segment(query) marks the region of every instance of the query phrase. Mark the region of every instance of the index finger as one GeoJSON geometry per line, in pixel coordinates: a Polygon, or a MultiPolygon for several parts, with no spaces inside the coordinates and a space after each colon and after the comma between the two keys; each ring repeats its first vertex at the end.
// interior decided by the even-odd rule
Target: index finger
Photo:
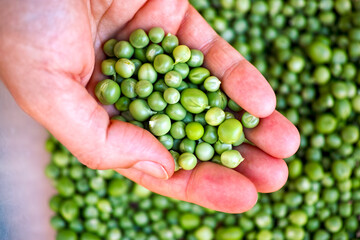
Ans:
{"type": "Polygon", "coordinates": [[[176,1],[171,4],[164,4],[164,2],[155,0],[147,3],[135,16],[128,24],[119,35],[123,37],[129,36],[130,32],[137,28],[143,28],[148,31],[151,27],[159,26],[163,27],[166,31],[177,35],[181,43],[186,45],[192,48],[201,50],[205,56],[205,60],[204,64],[213,74],[222,80],[222,87],[226,94],[240,105],[245,110],[258,117],[267,117],[275,110],[276,98],[272,88],[258,70],[252,65],[234,48],[217,34],[195,9],[186,1],[176,1]],[[160,9],[164,9],[160,11],[155,11],[152,9],[160,9]]]}

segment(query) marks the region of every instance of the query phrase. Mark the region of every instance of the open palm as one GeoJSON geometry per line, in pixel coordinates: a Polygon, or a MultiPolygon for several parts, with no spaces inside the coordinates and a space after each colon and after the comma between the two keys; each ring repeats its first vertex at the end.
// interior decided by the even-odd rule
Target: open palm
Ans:
{"type": "Polygon", "coordinates": [[[101,169],[115,169],[125,176],[160,194],[195,203],[210,208],[227,212],[240,212],[248,210],[255,204],[258,192],[270,192],[279,189],[287,180],[287,166],[281,158],[288,157],[295,153],[299,145],[299,135],[295,127],[279,113],[275,111],[275,95],[263,76],[233,48],[216,34],[201,16],[184,0],[123,1],[119,0],[107,1],[49,1],[45,0],[27,1],[9,1],[7,7],[0,10],[1,19],[8,19],[0,25],[0,50],[6,57],[0,58],[0,76],[20,106],[30,115],[42,124],[72,152],[83,163],[92,168],[101,169]],[[205,65],[213,74],[221,79],[223,90],[242,107],[253,115],[263,118],[257,128],[245,130],[246,137],[258,147],[244,144],[237,148],[246,159],[235,171],[210,162],[201,162],[193,171],[179,171],[173,174],[174,164],[170,153],[147,131],[127,123],[108,120],[112,110],[99,105],[93,97],[94,84],[103,78],[99,70],[99,64],[104,57],[102,50],[102,43],[109,38],[127,39],[130,32],[137,28],[148,30],[155,26],[160,26],[167,32],[177,35],[181,43],[200,50],[205,54],[205,65]]]}

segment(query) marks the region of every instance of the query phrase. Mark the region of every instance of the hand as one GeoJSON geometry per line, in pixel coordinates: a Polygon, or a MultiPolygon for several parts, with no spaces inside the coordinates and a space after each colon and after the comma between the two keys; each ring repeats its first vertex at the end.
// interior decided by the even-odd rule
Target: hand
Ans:
{"type": "Polygon", "coordinates": [[[257,199],[257,192],[271,192],[280,188],[286,182],[288,170],[282,158],[288,157],[295,153],[299,145],[299,134],[295,127],[284,117],[274,110],[276,102],[274,93],[262,75],[233,48],[216,34],[201,16],[184,0],[170,1],[161,0],[145,1],[72,1],[68,0],[58,1],[37,0],[35,1],[7,1],[7,7],[0,10],[1,19],[7,19],[0,26],[0,49],[2,53],[0,60],[0,76],[22,109],[43,125],[58,139],[83,163],[91,168],[102,169],[113,169],[153,191],[164,195],[191,202],[220,211],[236,213],[246,211],[254,205],[257,199]],[[247,111],[256,116],[263,118],[257,129],[245,130],[246,137],[258,147],[243,144],[238,149],[246,159],[239,167],[233,170],[208,162],[201,162],[193,171],[179,171],[173,174],[174,164],[169,152],[147,131],[127,123],[109,120],[109,113],[97,103],[93,96],[93,89],[96,82],[104,78],[99,71],[99,64],[105,56],[102,52],[102,43],[110,38],[127,39],[130,32],[137,28],[148,30],[155,26],[163,27],[166,31],[177,35],[181,43],[200,50],[205,54],[205,65],[213,74],[221,79],[223,90],[247,111]]]}

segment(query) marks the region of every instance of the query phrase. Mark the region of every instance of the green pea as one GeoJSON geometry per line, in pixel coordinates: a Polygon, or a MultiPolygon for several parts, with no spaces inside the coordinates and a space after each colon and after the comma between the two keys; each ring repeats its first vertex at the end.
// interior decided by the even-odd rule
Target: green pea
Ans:
{"type": "Polygon", "coordinates": [[[138,59],[139,60],[143,63],[146,63],[147,62],[146,53],[146,49],[144,48],[135,48],[134,51],[134,58],[138,59]]]}
{"type": "Polygon", "coordinates": [[[188,78],[190,81],[191,82],[195,84],[202,84],[205,80],[206,79],[210,76],[210,72],[206,68],[200,67],[195,68],[191,69],[189,73],[188,78]]]}
{"type": "Polygon", "coordinates": [[[317,118],[315,122],[315,126],[316,130],[320,133],[327,134],[331,133],[335,130],[337,125],[337,121],[335,117],[333,115],[329,114],[323,114],[317,118]]]}
{"type": "Polygon", "coordinates": [[[180,85],[182,81],[182,78],[180,74],[176,71],[172,70],[172,71],[167,72],[164,77],[164,80],[167,86],[174,88],[178,88],[180,85]]]}
{"type": "Polygon", "coordinates": [[[221,154],[221,163],[225,166],[229,168],[236,168],[244,159],[238,151],[234,150],[227,150],[222,153],[221,154]]]}
{"type": "Polygon", "coordinates": [[[151,109],[147,103],[144,99],[136,99],[132,101],[129,106],[129,110],[133,118],[138,121],[142,121],[141,122],[146,120],[155,113],[151,110],[151,109]]]}
{"type": "Polygon", "coordinates": [[[255,128],[259,123],[259,118],[256,117],[247,112],[245,112],[242,117],[241,120],[242,123],[244,127],[249,128],[255,128]]]}
{"type": "Polygon", "coordinates": [[[156,136],[161,136],[166,134],[170,131],[171,125],[171,121],[169,117],[167,115],[163,114],[155,114],[150,118],[149,125],[150,131],[156,136]]]}
{"type": "Polygon", "coordinates": [[[190,69],[188,65],[189,64],[183,63],[177,63],[174,67],[173,69],[179,73],[180,73],[180,74],[183,80],[184,79],[188,76],[188,75],[190,71],[190,69]]]}
{"type": "Polygon", "coordinates": [[[56,240],[77,240],[78,238],[76,232],[73,231],[68,229],[62,229],[58,231],[56,236],[56,240]]]}
{"type": "Polygon", "coordinates": [[[176,46],[177,47],[179,45],[179,41],[177,37],[176,36],[169,33],[163,39],[161,44],[166,53],[172,53],[176,46]]]}
{"type": "Polygon", "coordinates": [[[129,59],[133,56],[134,52],[134,49],[131,44],[127,41],[120,41],[116,43],[114,47],[114,55],[118,58],[125,58],[129,59]]]}
{"type": "Polygon", "coordinates": [[[156,44],[151,44],[147,47],[146,51],[145,56],[146,54],[146,58],[149,62],[153,62],[156,56],[160,54],[163,54],[164,52],[163,48],[160,45],[156,44]]]}
{"type": "Polygon", "coordinates": [[[116,74],[115,69],[116,60],[114,59],[106,59],[102,61],[101,66],[101,71],[104,75],[109,76],[114,76],[116,74]]]}
{"type": "Polygon", "coordinates": [[[117,42],[117,40],[115,39],[109,39],[109,40],[105,42],[103,46],[103,50],[106,55],[110,57],[114,57],[115,56],[114,53],[114,47],[117,42]]]}
{"type": "Polygon", "coordinates": [[[120,115],[115,115],[117,116],[113,116],[112,115],[111,120],[116,120],[120,121],[127,122],[126,118],[124,118],[124,117],[120,115]]]}
{"type": "Polygon", "coordinates": [[[194,121],[199,123],[203,126],[206,126],[207,124],[205,118],[205,113],[198,113],[200,114],[196,114],[194,117],[194,121]]]}
{"type": "Polygon", "coordinates": [[[172,120],[179,121],[183,120],[186,116],[187,113],[184,107],[179,103],[174,103],[176,104],[170,104],[166,107],[165,111],[166,113],[172,120]]]}
{"type": "Polygon", "coordinates": [[[123,112],[121,111],[126,111],[130,108],[129,107],[131,100],[128,98],[129,97],[123,96],[119,98],[115,104],[115,108],[120,111],[123,112]]]}
{"type": "Polygon", "coordinates": [[[167,104],[163,97],[163,94],[157,91],[156,91],[152,93],[151,93],[149,97],[147,98],[147,102],[150,108],[155,111],[162,111],[166,108],[167,104]]]}
{"type": "Polygon", "coordinates": [[[198,140],[202,137],[204,133],[204,129],[202,125],[200,123],[196,122],[191,122],[187,124],[185,128],[186,134],[187,137],[191,140],[198,140]]]}
{"type": "Polygon", "coordinates": [[[175,139],[183,139],[185,136],[186,135],[185,130],[185,123],[181,121],[176,121],[178,122],[174,122],[171,126],[170,132],[171,136],[175,139]]]}
{"type": "Polygon", "coordinates": [[[134,120],[133,121],[129,121],[129,123],[130,123],[141,128],[144,128],[144,124],[141,122],[134,120]]]}
{"type": "Polygon", "coordinates": [[[212,107],[206,112],[205,117],[206,123],[212,126],[217,126],[221,124],[225,119],[225,112],[220,108],[216,107],[212,107]]]}
{"type": "Polygon", "coordinates": [[[145,98],[149,96],[152,93],[153,89],[153,85],[147,80],[141,80],[137,82],[135,86],[135,91],[137,95],[141,98],[145,98]]]}
{"type": "Polygon", "coordinates": [[[165,33],[163,29],[159,27],[155,27],[151,29],[150,29],[149,33],[148,33],[150,41],[154,43],[159,43],[163,40],[165,33]]]}
{"type": "Polygon", "coordinates": [[[203,63],[204,59],[204,55],[203,54],[200,50],[192,49],[191,50],[191,56],[189,60],[187,62],[188,66],[193,67],[200,67],[203,63]]]}
{"type": "Polygon", "coordinates": [[[236,143],[239,138],[241,137],[243,130],[243,128],[240,122],[236,119],[228,119],[223,122],[222,122],[218,128],[218,132],[219,140],[224,143],[231,144],[232,144],[236,143]]]}
{"type": "Polygon", "coordinates": [[[173,137],[168,134],[164,134],[166,135],[159,136],[158,139],[167,150],[170,150],[173,146],[173,141],[174,143],[173,137]]]}
{"type": "Polygon", "coordinates": [[[95,88],[95,94],[98,99],[102,104],[106,105],[110,105],[115,103],[119,98],[121,93],[119,85],[114,81],[110,79],[106,79],[97,83],[96,87],[95,88]]]}
{"type": "Polygon", "coordinates": [[[180,63],[185,63],[190,59],[191,55],[191,50],[185,45],[180,45],[175,47],[172,53],[175,60],[175,64],[180,63]]]}
{"type": "Polygon", "coordinates": [[[182,121],[185,123],[188,123],[194,121],[194,118],[192,114],[188,112],[187,111],[185,117],[182,121]]]}
{"type": "Polygon", "coordinates": [[[210,76],[206,78],[204,82],[204,88],[209,92],[217,92],[215,91],[219,90],[221,82],[217,77],[213,76],[210,76]]]}
{"type": "Polygon", "coordinates": [[[157,79],[158,75],[153,66],[149,63],[144,63],[144,64],[140,66],[138,73],[138,79],[141,80],[146,80],[150,82],[151,83],[155,83],[157,79]]]}
{"type": "Polygon", "coordinates": [[[132,78],[130,78],[123,80],[121,83],[121,91],[123,95],[131,99],[132,98],[136,97],[137,95],[135,91],[135,87],[137,82],[136,80],[132,78]]]}
{"type": "Polygon", "coordinates": [[[186,152],[193,153],[195,152],[196,142],[195,140],[191,140],[187,138],[184,138],[181,142],[179,147],[181,152],[183,153],[186,152]]]}
{"type": "Polygon", "coordinates": [[[205,93],[200,90],[191,88],[182,91],[180,101],[186,110],[190,112],[195,114],[200,113],[208,107],[208,99],[205,93]]]}
{"type": "Polygon", "coordinates": [[[165,54],[160,54],[156,56],[154,60],[153,65],[156,71],[161,74],[164,74],[172,70],[174,65],[174,63],[173,59],[169,56],[165,54]]]}
{"type": "Polygon", "coordinates": [[[149,43],[149,38],[146,33],[143,29],[135,29],[130,35],[129,40],[132,46],[133,46],[136,48],[145,48],[149,43]]]}
{"type": "Polygon", "coordinates": [[[183,153],[179,156],[178,161],[180,167],[185,170],[190,170],[194,169],[197,163],[197,160],[194,154],[188,152],[184,152],[186,153],[183,153]]]}
{"type": "Polygon", "coordinates": [[[116,73],[117,73],[123,78],[129,78],[134,74],[135,70],[135,64],[130,60],[125,58],[121,58],[116,62],[115,67],[116,73]]]}
{"type": "Polygon", "coordinates": [[[181,81],[180,86],[176,88],[179,92],[180,92],[188,88],[189,88],[188,82],[187,84],[185,81],[181,81]]]}
{"type": "Polygon", "coordinates": [[[329,62],[331,59],[332,53],[330,47],[323,43],[319,41],[315,41],[308,46],[308,54],[312,61],[316,64],[320,64],[329,62]]]}
{"type": "Polygon", "coordinates": [[[181,169],[181,168],[178,163],[178,159],[180,155],[179,153],[173,150],[170,150],[170,152],[174,160],[175,166],[174,172],[175,170],[175,172],[181,169]]]}
{"type": "Polygon", "coordinates": [[[135,67],[134,75],[138,75],[139,68],[141,67],[142,63],[140,60],[136,59],[129,59],[134,63],[135,67]]]}
{"type": "Polygon", "coordinates": [[[206,126],[205,127],[204,134],[202,138],[203,141],[209,143],[209,144],[213,144],[217,142],[218,138],[217,132],[217,128],[213,126],[208,125],[206,126]]]}
{"type": "Polygon", "coordinates": [[[164,100],[169,104],[173,104],[177,103],[180,99],[180,95],[179,91],[174,88],[168,88],[164,91],[163,96],[164,100]]]}
{"type": "Polygon", "coordinates": [[[217,141],[214,146],[214,148],[216,152],[216,153],[221,155],[224,151],[230,150],[232,149],[232,145],[231,144],[223,143],[219,142],[221,141],[217,141]]]}
{"type": "Polygon", "coordinates": [[[154,89],[155,91],[164,92],[168,87],[164,81],[163,79],[159,79],[154,85],[154,89]]]}
{"type": "Polygon", "coordinates": [[[213,147],[208,143],[204,142],[197,144],[195,151],[195,153],[198,159],[202,161],[209,161],[213,157],[215,152],[213,147]]]}
{"type": "Polygon", "coordinates": [[[332,173],[335,178],[335,179],[339,180],[339,181],[348,179],[351,175],[352,170],[351,169],[351,168],[347,162],[339,160],[338,160],[334,162],[331,167],[332,173]]]}
{"type": "Polygon", "coordinates": [[[238,112],[242,110],[242,109],[236,102],[231,99],[230,99],[227,104],[229,108],[233,111],[238,112]]]}
{"type": "Polygon", "coordinates": [[[241,136],[236,142],[231,145],[235,146],[238,146],[242,144],[246,140],[244,132],[241,134],[241,136]]]}
{"type": "Polygon", "coordinates": [[[341,137],[344,142],[351,144],[355,144],[359,139],[359,128],[357,126],[353,125],[347,125],[349,126],[345,126],[341,131],[341,137]]]}
{"type": "Polygon", "coordinates": [[[223,110],[225,109],[228,103],[227,97],[221,90],[217,90],[219,91],[207,93],[208,100],[209,102],[209,106],[212,107],[218,107],[222,109],[223,110]]]}

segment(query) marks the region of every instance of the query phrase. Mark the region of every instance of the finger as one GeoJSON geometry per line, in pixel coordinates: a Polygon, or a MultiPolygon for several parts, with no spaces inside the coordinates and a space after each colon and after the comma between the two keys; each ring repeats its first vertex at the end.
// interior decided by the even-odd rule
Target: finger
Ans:
{"type": "Polygon", "coordinates": [[[164,28],[166,32],[177,34],[181,43],[187,45],[192,48],[200,49],[205,55],[205,65],[211,72],[222,80],[222,87],[227,94],[247,111],[256,116],[261,117],[265,117],[269,115],[274,111],[276,103],[275,95],[269,84],[257,69],[246,60],[229,44],[218,35],[216,33],[193,7],[186,1],[175,1],[171,4],[165,4],[160,0],[155,0],[148,3],[137,13],[133,19],[119,34],[119,38],[127,38],[131,31],[137,28],[144,28],[146,31],[155,26],[160,26],[164,28]],[[160,11],[153,11],[153,9],[163,9],[160,11]]]}
{"type": "Polygon", "coordinates": [[[123,175],[131,179],[150,190],[159,194],[194,203],[204,207],[224,212],[233,213],[240,213],[248,210],[253,207],[257,200],[257,192],[255,187],[252,182],[241,174],[233,170],[214,163],[206,162],[202,162],[197,165],[195,169],[190,171],[181,170],[177,172],[169,179],[165,181],[153,178],[138,171],[133,169],[126,170],[120,169],[116,170],[123,175]]]}
{"type": "Polygon", "coordinates": [[[272,157],[254,146],[247,144],[242,144],[234,149],[236,149],[241,152],[242,156],[246,159],[235,169],[239,172],[248,178],[255,186],[258,192],[262,192],[265,193],[277,191],[279,189],[285,184],[288,176],[288,169],[286,164],[284,160],[272,157]]]}
{"type": "Polygon", "coordinates": [[[277,111],[274,111],[271,115],[265,118],[260,119],[259,125],[252,129],[244,129],[245,134],[246,138],[256,145],[259,148],[270,155],[276,158],[286,158],[291,156],[298,150],[300,143],[300,136],[298,131],[296,127],[287,119],[277,111]]]}

